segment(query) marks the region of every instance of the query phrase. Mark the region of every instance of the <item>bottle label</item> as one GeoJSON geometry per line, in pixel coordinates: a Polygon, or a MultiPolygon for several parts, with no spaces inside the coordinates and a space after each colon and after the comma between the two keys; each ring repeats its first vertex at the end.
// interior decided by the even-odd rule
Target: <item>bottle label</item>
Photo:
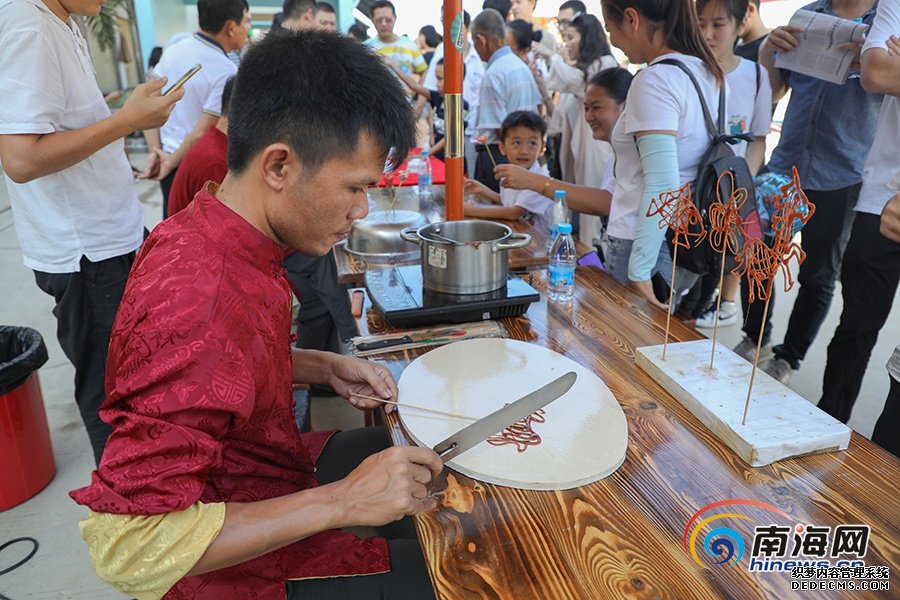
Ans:
{"type": "Polygon", "coordinates": [[[549,266],[549,285],[552,287],[558,287],[574,285],[575,273],[574,267],[564,266],[549,266]]]}

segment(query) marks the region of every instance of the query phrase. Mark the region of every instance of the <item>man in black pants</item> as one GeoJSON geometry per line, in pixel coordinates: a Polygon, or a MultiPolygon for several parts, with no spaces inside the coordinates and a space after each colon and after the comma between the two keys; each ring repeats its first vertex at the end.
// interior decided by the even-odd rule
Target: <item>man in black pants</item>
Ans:
{"type": "MultiPolygon", "coordinates": [[[[819,407],[843,422],[848,420],[860,389],[869,359],[879,333],[889,315],[900,277],[900,166],[897,159],[896,140],[900,132],[900,69],[886,47],[890,39],[900,33],[900,1],[888,0],[881,4],[873,26],[868,33],[862,53],[862,83],[867,91],[886,94],[879,115],[878,130],[866,163],[864,183],[841,275],[842,280],[843,310],[840,321],[829,347],[819,407]]],[[[876,425],[872,440],[895,454],[900,455],[900,390],[895,377],[900,369],[893,357],[889,364],[891,388],[884,410],[876,425]]]]}
{"type": "MultiPolygon", "coordinates": [[[[433,590],[413,521],[410,516],[374,529],[376,534],[387,539],[393,569],[385,573],[361,577],[343,577],[289,581],[287,585],[287,600],[333,600],[337,598],[346,598],[356,600],[379,600],[385,598],[405,598],[423,600],[433,597],[433,590]]],[[[389,435],[385,427],[368,427],[337,433],[330,439],[316,465],[316,472],[319,485],[326,485],[345,478],[368,457],[390,447],[389,435]]]]}
{"type": "MultiPolygon", "coordinates": [[[[768,166],[770,171],[789,176],[794,165],[798,169],[801,183],[810,201],[816,205],[816,213],[802,230],[802,246],[807,257],[796,276],[800,286],[783,343],[772,348],[774,357],[763,365],[763,370],[784,384],[800,365],[826,317],[829,310],[860,191],[864,161],[875,135],[877,115],[883,96],[867,93],[861,86],[858,73],[852,73],[844,85],[838,85],[795,72],[779,70],[774,65],[774,52],[793,52],[799,43],[795,27],[783,26],[772,31],[760,47],[759,61],[768,71],[773,90],[773,102],[777,102],[790,88],[791,94],[779,144],[773,153],[768,166]]],[[[865,25],[871,25],[875,15],[874,0],[848,0],[840,3],[821,0],[806,8],[848,19],[860,18],[865,25]]],[[[762,310],[761,305],[750,310],[762,310]]]]}
{"type": "Polygon", "coordinates": [[[182,91],[162,98],[158,93],[167,81],[159,80],[138,86],[120,111],[112,116],[95,81],[86,43],[71,15],[96,16],[102,2],[82,2],[78,13],[71,13],[58,2],[29,2],[20,0],[4,4],[0,33],[0,148],[16,229],[26,266],[33,270],[38,287],[54,298],[58,342],[75,368],[75,398],[98,464],[111,429],[96,414],[104,398],[105,366],[111,328],[135,253],[144,238],[143,213],[133,186],[132,169],[124,153],[123,138],[136,130],[163,125],[182,91]]]}

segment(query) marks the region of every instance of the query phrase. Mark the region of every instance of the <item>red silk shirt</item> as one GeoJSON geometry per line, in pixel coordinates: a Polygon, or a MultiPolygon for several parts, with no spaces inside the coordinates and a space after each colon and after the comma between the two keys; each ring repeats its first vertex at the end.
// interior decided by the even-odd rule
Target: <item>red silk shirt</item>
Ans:
{"type": "MultiPolygon", "coordinates": [[[[90,485],[70,493],[72,499],[98,513],[153,515],[184,510],[198,502],[254,502],[317,486],[313,466],[331,433],[299,434],[293,413],[290,343],[290,292],[281,265],[285,251],[203,189],[188,208],[159,225],[143,245],[133,266],[112,332],[107,369],[106,398],[99,415],[114,428],[90,485]]],[[[331,529],[236,566],[181,580],[165,595],[166,599],[285,598],[285,580],[369,574],[390,570],[387,542],[380,538],[363,539],[331,529]]]]}

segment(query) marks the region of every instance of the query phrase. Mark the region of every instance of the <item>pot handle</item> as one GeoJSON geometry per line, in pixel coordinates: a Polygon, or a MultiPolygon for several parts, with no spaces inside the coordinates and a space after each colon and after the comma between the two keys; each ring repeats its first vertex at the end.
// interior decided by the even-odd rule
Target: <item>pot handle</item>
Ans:
{"type": "Polygon", "coordinates": [[[408,242],[413,243],[420,245],[422,240],[417,233],[417,227],[407,227],[400,231],[400,237],[404,240],[408,242]]]}
{"type": "Polygon", "coordinates": [[[512,240],[514,239],[519,241],[508,243],[501,242],[494,245],[493,249],[495,252],[521,248],[529,245],[532,241],[532,237],[530,234],[522,233],[513,233],[507,238],[512,240]]]}

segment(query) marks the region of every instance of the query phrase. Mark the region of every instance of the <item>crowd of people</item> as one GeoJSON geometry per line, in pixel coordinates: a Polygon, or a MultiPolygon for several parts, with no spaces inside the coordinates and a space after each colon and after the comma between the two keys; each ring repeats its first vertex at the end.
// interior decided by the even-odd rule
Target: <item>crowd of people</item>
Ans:
{"type": "MultiPolygon", "coordinates": [[[[396,384],[386,368],[334,352],[354,330],[346,294],[338,283],[331,249],[367,211],[366,189],[419,145],[441,158],[444,147],[444,46],[437,27],[424,25],[415,39],[396,33],[397,8],[388,0],[370,3],[373,38],[358,22],[341,36],[335,11],[327,1],[287,0],[268,35],[248,47],[251,17],[246,0],[198,0],[198,30],[165,48],[120,110],[111,114],[97,85],[86,41],[74,17],[96,15],[102,1],[86,0],[75,7],[57,0],[6,0],[0,8],[0,155],[24,258],[39,288],[54,298],[60,344],[76,370],[75,396],[98,465],[90,484],[71,495],[91,511],[81,527],[98,575],[126,593],[140,597],[428,598],[434,594],[408,516],[435,505],[426,487],[442,466],[430,448],[390,448],[385,429],[298,433],[291,388],[299,383],[326,386],[363,410],[380,405],[367,397],[395,398],[396,384]],[[150,151],[141,177],[160,181],[164,222],[146,232],[122,138],[143,130],[150,151]],[[298,346],[289,338],[291,293],[301,299],[298,346]],[[181,88],[164,95],[163,90],[197,62],[204,67],[181,88]],[[340,530],[353,524],[379,527],[379,537],[362,539],[340,530]]],[[[757,0],[605,0],[598,16],[578,0],[561,2],[553,33],[534,24],[535,0],[487,0],[474,19],[466,12],[461,23],[467,216],[515,220],[546,228],[557,190],[565,191],[583,242],[597,246],[608,274],[662,309],[672,285],[683,300],[680,314],[701,328],[744,324],[737,353],[752,360],[762,334],[765,371],[783,383],[799,368],[824,323],[839,278],[844,304],[830,344],[819,407],[845,423],[849,418],[877,338],[890,312],[900,277],[900,166],[893,143],[900,131],[900,0],[815,0],[806,9],[866,24],[866,42],[845,48],[856,60],[843,85],[775,67],[775,56],[798,48],[800,30],[786,24],[766,31],[757,0]],[[691,286],[672,280],[672,254],[665,230],[647,210],[660,195],[694,182],[710,145],[709,115],[724,115],[718,125],[757,182],[759,196],[788,182],[794,167],[816,212],[803,228],[799,288],[781,344],[774,345],[771,312],[748,300],[748,282],[729,274],[720,289],[717,273],[696,273],[691,286]],[[767,159],[773,108],[790,92],[780,138],[767,159]]],[[[889,362],[890,392],[872,440],[900,457],[900,345],[889,362]]]]}

